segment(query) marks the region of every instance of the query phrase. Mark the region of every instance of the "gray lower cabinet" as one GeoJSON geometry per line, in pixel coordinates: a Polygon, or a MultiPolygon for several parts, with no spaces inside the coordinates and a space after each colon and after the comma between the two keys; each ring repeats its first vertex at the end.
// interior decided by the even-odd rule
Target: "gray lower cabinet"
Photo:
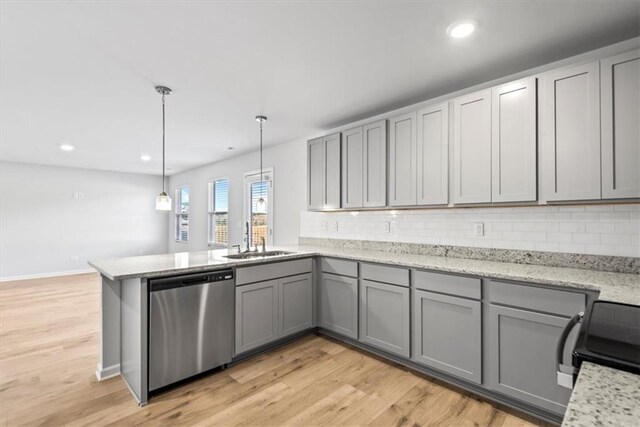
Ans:
{"type": "Polygon", "coordinates": [[[360,280],[360,341],[400,355],[406,357],[410,357],[410,297],[409,288],[400,286],[374,282],[366,280],[360,280]]]}
{"type": "Polygon", "coordinates": [[[279,279],[278,281],[279,313],[278,334],[279,338],[313,327],[313,288],[312,273],[306,273],[301,275],[279,279]]]}
{"type": "Polygon", "coordinates": [[[563,329],[568,322],[567,318],[553,315],[490,304],[489,309],[489,331],[488,350],[491,372],[487,379],[487,385],[492,389],[517,399],[559,414],[564,413],[571,391],[558,385],[556,375],[556,346],[563,329]]]}
{"type": "Polygon", "coordinates": [[[320,308],[319,325],[324,328],[334,332],[354,339],[358,339],[358,279],[331,274],[324,273],[321,275],[320,288],[320,308]]]}
{"type": "Polygon", "coordinates": [[[412,359],[417,362],[440,370],[478,384],[482,384],[482,329],[481,302],[468,299],[419,290],[413,290],[413,354],[412,359]]]}
{"type": "Polygon", "coordinates": [[[236,316],[235,353],[239,354],[287,336],[313,327],[313,282],[311,273],[297,275],[278,279],[264,281],[236,287],[236,316]]]}
{"type": "Polygon", "coordinates": [[[271,280],[252,284],[236,287],[236,333],[235,352],[238,354],[268,343],[278,338],[278,280],[271,280]]]}

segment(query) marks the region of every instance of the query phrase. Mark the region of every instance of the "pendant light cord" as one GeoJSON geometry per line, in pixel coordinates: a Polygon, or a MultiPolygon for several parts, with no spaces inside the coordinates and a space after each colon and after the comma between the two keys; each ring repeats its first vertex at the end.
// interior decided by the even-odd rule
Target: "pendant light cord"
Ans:
{"type": "Polygon", "coordinates": [[[260,180],[262,184],[263,178],[263,153],[262,155],[263,149],[263,122],[261,119],[260,124],[260,180]]]}
{"type": "Polygon", "coordinates": [[[165,95],[163,92],[162,97],[162,176],[163,184],[162,182],[163,193],[166,193],[165,188],[165,95]]]}

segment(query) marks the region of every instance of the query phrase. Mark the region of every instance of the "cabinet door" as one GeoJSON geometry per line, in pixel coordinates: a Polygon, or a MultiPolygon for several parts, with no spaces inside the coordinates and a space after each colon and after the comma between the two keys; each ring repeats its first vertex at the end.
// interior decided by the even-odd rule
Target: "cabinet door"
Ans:
{"type": "Polygon", "coordinates": [[[324,273],[321,277],[320,290],[320,326],[334,332],[356,339],[358,338],[358,288],[357,279],[324,273]]]}
{"type": "Polygon", "coordinates": [[[543,199],[550,201],[558,201],[600,199],[601,192],[600,119],[600,93],[599,62],[590,63],[551,72],[543,76],[543,99],[541,111],[542,128],[541,149],[543,199]]]}
{"type": "Polygon", "coordinates": [[[360,280],[360,341],[364,342],[405,357],[410,357],[410,307],[409,288],[363,280],[360,280]]]}
{"type": "Polygon", "coordinates": [[[486,90],[458,98],[454,102],[454,189],[453,202],[458,204],[491,202],[492,175],[491,170],[491,90],[486,90]]]}
{"type": "Polygon", "coordinates": [[[516,202],[535,201],[537,197],[537,163],[536,78],[530,78],[524,80],[503,85],[492,89],[492,202],[516,202]]]}
{"type": "Polygon", "coordinates": [[[489,309],[489,353],[491,372],[488,381],[490,387],[511,397],[560,414],[564,413],[571,391],[557,384],[556,361],[556,346],[563,329],[568,322],[567,318],[490,304],[489,309]]]}
{"type": "Polygon", "coordinates": [[[281,338],[285,336],[311,328],[313,325],[313,290],[312,275],[309,273],[306,274],[289,277],[278,280],[278,293],[280,302],[279,307],[279,314],[278,337],[281,338]]]}
{"type": "Polygon", "coordinates": [[[236,287],[236,341],[235,346],[236,354],[241,353],[268,343],[278,338],[278,280],[271,280],[252,284],[236,287]]]}
{"type": "Polygon", "coordinates": [[[602,198],[636,198],[640,196],[640,50],[635,50],[600,61],[602,77],[601,83],[602,147],[602,198]]]}
{"type": "Polygon", "coordinates": [[[482,384],[481,302],[457,297],[443,295],[426,291],[414,290],[413,307],[413,360],[476,383],[482,384]]]}
{"type": "Polygon", "coordinates": [[[368,207],[384,207],[386,204],[386,170],[387,136],[386,120],[385,120],[363,126],[363,206],[368,207]]]}
{"type": "Polygon", "coordinates": [[[308,141],[308,151],[307,168],[308,172],[307,181],[307,205],[308,209],[319,210],[323,208],[325,200],[325,155],[324,144],[322,138],[318,138],[308,141]]]}
{"type": "Polygon", "coordinates": [[[329,209],[335,209],[340,208],[341,202],[341,137],[340,133],[336,133],[323,138],[325,149],[325,193],[324,208],[329,209]]]}
{"type": "Polygon", "coordinates": [[[389,120],[390,133],[389,140],[389,205],[393,206],[416,205],[416,117],[416,113],[414,112],[395,117],[389,120]]]}
{"type": "Polygon", "coordinates": [[[447,102],[420,110],[417,114],[417,205],[448,204],[448,159],[449,117],[448,112],[449,104],[447,102]]]}
{"type": "Polygon", "coordinates": [[[343,132],[342,153],[342,207],[347,208],[357,208],[363,206],[363,128],[359,127],[343,132]]]}

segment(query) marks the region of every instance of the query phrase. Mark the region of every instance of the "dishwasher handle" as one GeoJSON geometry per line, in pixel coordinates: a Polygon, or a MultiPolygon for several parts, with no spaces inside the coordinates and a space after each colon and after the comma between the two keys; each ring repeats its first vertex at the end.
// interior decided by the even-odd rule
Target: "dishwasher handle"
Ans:
{"type": "Polygon", "coordinates": [[[233,270],[221,270],[204,273],[200,273],[154,279],[150,280],[149,285],[150,292],[155,292],[178,288],[190,286],[199,285],[233,279],[233,270]]]}

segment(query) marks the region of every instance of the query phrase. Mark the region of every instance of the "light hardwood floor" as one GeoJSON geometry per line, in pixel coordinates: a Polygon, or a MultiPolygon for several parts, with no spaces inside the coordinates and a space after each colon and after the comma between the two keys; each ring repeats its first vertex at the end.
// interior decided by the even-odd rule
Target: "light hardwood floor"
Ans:
{"type": "Polygon", "coordinates": [[[120,377],[98,382],[94,375],[99,349],[99,277],[94,274],[0,283],[0,421],[3,426],[24,425],[132,425],[136,424],[163,425],[366,425],[395,426],[444,425],[517,426],[536,425],[534,420],[499,409],[493,405],[407,370],[321,336],[309,335],[293,343],[234,366],[225,371],[198,380],[158,396],[145,408],[138,407],[120,377]]]}

